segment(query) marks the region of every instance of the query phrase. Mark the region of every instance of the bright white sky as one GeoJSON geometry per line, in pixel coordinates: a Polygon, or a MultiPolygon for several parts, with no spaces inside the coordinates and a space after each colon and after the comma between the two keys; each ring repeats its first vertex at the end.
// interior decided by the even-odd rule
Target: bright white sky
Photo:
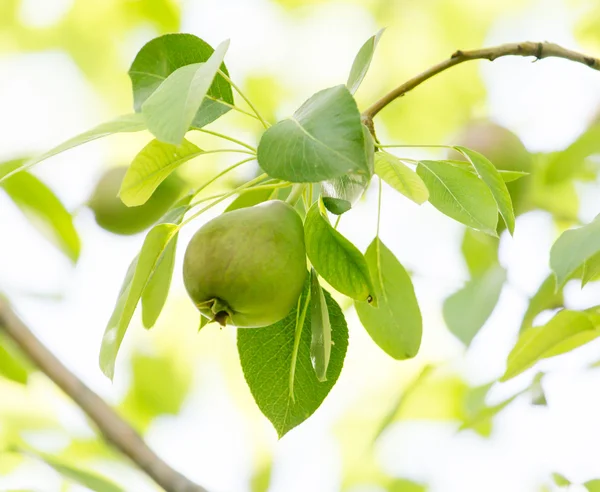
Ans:
{"type": "MultiPolygon", "coordinates": [[[[495,436],[488,442],[469,433],[457,434],[446,424],[402,423],[386,436],[377,452],[388,473],[429,482],[432,492],[531,492],[553,471],[559,471],[577,481],[600,477],[597,444],[600,440],[599,371],[582,371],[600,346],[597,342],[579,351],[576,357],[564,357],[545,363],[544,367],[561,367],[545,379],[549,409],[532,408],[519,400],[497,419],[495,436]]],[[[311,420],[278,442],[266,419],[254,430],[225,388],[227,376],[215,361],[197,361],[199,385],[179,417],[156,422],[148,437],[151,444],[180,470],[215,492],[246,491],[256,438],[277,455],[271,492],[331,492],[339,490],[341,468],[338,446],[331,433],[331,424],[354,402],[364,400],[374,387],[390,384],[387,375],[401,374],[397,364],[373,347],[351,313],[351,348],[338,386],[311,420]]],[[[76,219],[83,239],[83,254],[76,271],[38,236],[4,196],[0,195],[1,222],[4,230],[0,248],[0,288],[15,293],[18,309],[36,333],[70,368],[110,401],[117,401],[126,385],[127,367],[120,367],[114,387],[101,374],[96,363],[101,336],[127,265],[139,247],[143,236],[120,238],[101,231],[84,208],[76,219]],[[63,295],[59,304],[24,294],[63,295]]],[[[365,8],[338,3],[314,7],[314,12],[297,20],[266,0],[208,0],[184,2],[182,31],[196,33],[213,44],[230,37],[232,42],[227,61],[234,78],[266,68],[290,85],[300,102],[317,90],[344,80],[357,47],[378,28],[365,8]]],[[[0,56],[0,106],[2,110],[0,160],[27,152],[42,151],[110,116],[102,113],[99,99],[66,55],[53,53],[0,56]]],[[[560,61],[544,60],[532,71],[525,61],[510,59],[482,65],[492,118],[519,133],[531,150],[550,150],[565,147],[583,128],[600,103],[597,72],[560,61]]],[[[412,371],[427,360],[461,355],[461,346],[442,328],[441,301],[467,278],[458,249],[463,228],[428,205],[419,208],[389,190],[384,196],[382,224],[383,240],[415,274],[414,280],[425,318],[424,351],[417,362],[404,363],[412,371]]],[[[548,251],[554,237],[551,221],[545,214],[535,213],[519,218],[514,239],[504,238],[500,258],[509,271],[509,283],[495,312],[465,358],[457,357],[456,368],[472,382],[484,383],[501,374],[525,305],[525,294],[532,294],[548,270],[548,251]]],[[[84,146],[46,162],[36,170],[59,194],[72,210],[83,203],[112,148],[127,136],[84,146]]],[[[542,0],[516,17],[500,18],[489,34],[487,44],[509,41],[546,39],[576,47],[566,10],[559,0],[542,0]]],[[[371,240],[376,198],[372,192],[351,219],[341,221],[341,230],[363,250],[371,240]]],[[[60,483],[52,472],[40,465],[0,483],[0,488],[31,488],[45,492],[60,491],[60,483]]],[[[34,25],[52,25],[70,4],[67,0],[26,0],[21,14],[34,25]]],[[[572,305],[582,305],[598,298],[600,288],[569,289],[572,305]]],[[[589,219],[598,213],[600,199],[595,186],[584,197],[583,219],[589,219]]],[[[80,416],[64,409],[63,418],[82,432],[88,432],[80,416]]],[[[140,329],[133,329],[125,342],[124,353],[147,335],[140,329]]],[[[530,374],[496,391],[500,397],[526,384],[530,374]]],[[[148,483],[125,477],[128,490],[154,490],[148,483]]],[[[184,295],[180,278],[174,280],[175,297],[184,295]]],[[[233,334],[221,336],[223,345],[233,345],[233,334]]],[[[181,317],[195,324],[192,309],[181,317]]],[[[193,231],[179,241],[182,247],[193,231]]],[[[213,353],[228,350],[219,345],[213,353]]],[[[200,336],[198,344],[209,343],[200,336]]]]}

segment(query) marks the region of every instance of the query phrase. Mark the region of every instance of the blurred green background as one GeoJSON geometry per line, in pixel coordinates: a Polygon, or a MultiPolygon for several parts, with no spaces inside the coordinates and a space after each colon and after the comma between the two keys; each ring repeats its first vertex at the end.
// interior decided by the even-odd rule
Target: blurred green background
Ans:
{"type": "MultiPolygon", "coordinates": [[[[600,210],[598,179],[600,80],[599,73],[563,60],[506,59],[463,64],[433,79],[386,108],[375,121],[381,142],[401,144],[444,144],[456,141],[474,121],[489,120],[514,132],[524,143],[529,176],[521,188],[522,206],[514,238],[503,234],[498,244],[471,233],[427,204],[419,207],[384,187],[382,237],[412,274],[425,322],[422,350],[413,361],[395,362],[374,346],[349,308],[350,348],[340,380],[316,414],[280,441],[254,403],[239,367],[234,330],[210,326],[198,333],[198,314],[185,295],[178,266],[169,300],[156,328],[147,333],[137,317],[126,338],[113,385],[102,376],[96,363],[101,337],[128,263],[140,247],[144,235],[116,236],[98,227],[86,203],[104,170],[128,163],[151,137],[146,133],[118,135],[51,158],[33,170],[73,213],[82,244],[80,259],[75,266],[42,238],[6,194],[0,194],[0,286],[38,336],[74,372],[118,409],[171,465],[213,491],[270,491],[435,492],[560,490],[551,473],[561,473],[577,485],[600,476],[596,450],[599,439],[598,342],[549,361],[509,383],[496,383],[522,323],[530,323],[559,306],[582,308],[599,303],[600,286],[594,281],[582,290],[570,283],[559,296],[545,296],[537,308],[529,302],[549,273],[548,252],[553,240],[567,227],[591,220],[600,210]]],[[[370,71],[356,98],[362,109],[400,83],[458,50],[526,40],[550,40],[600,57],[600,7],[596,0],[507,0],[499,3],[476,0],[359,0],[349,1],[283,0],[0,0],[0,162],[36,154],[101,122],[133,110],[127,67],[144,43],[163,32],[190,32],[213,44],[232,38],[226,61],[231,75],[270,122],[285,117],[315,91],[345,81],[355,53],[369,36],[386,27],[370,71]]],[[[98,438],[82,413],[4,338],[0,339],[0,491],[86,491],[84,471],[100,474],[129,492],[157,490],[147,478],[98,438]]],[[[374,233],[377,193],[370,189],[358,207],[341,220],[340,230],[364,251],[374,233]]],[[[260,125],[232,111],[210,127],[255,144],[260,137],[260,125]]],[[[231,162],[217,154],[184,165],[181,176],[197,184],[231,162]]],[[[251,177],[258,169],[245,170],[206,191],[209,195],[251,177]]],[[[439,158],[445,154],[411,147],[395,154],[409,158],[439,158]]],[[[177,265],[195,227],[182,232],[177,265]]],[[[210,147],[211,137],[195,135],[194,142],[210,147]]],[[[504,170],[518,159],[509,151],[504,170]]],[[[586,489],[570,484],[570,491],[586,489]]]]}

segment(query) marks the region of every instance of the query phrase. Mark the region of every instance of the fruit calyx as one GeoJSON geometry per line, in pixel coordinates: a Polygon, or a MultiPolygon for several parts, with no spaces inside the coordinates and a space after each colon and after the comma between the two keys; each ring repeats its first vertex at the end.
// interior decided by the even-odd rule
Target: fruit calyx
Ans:
{"type": "Polygon", "coordinates": [[[223,327],[227,326],[227,321],[232,317],[232,313],[230,307],[224,302],[218,298],[214,298],[210,300],[203,303],[198,304],[198,309],[203,310],[209,310],[213,314],[212,318],[209,322],[216,322],[223,327]]]}

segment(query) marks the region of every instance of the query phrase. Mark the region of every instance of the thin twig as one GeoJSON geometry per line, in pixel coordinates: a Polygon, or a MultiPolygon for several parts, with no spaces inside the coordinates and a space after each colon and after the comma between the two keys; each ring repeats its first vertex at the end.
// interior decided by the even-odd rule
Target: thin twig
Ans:
{"type": "Polygon", "coordinates": [[[172,468],[150,449],[141,436],[102,399],[72,373],[40,342],[13,310],[7,301],[0,295],[0,327],[41,370],[76,403],[95,424],[104,438],[133,462],[161,487],[168,492],[207,492],[204,488],[194,483],[172,468]]]}
{"type": "Polygon", "coordinates": [[[447,69],[467,61],[481,59],[486,59],[492,61],[503,56],[513,56],[534,57],[538,60],[551,57],[562,58],[583,64],[595,70],[600,70],[600,59],[585,55],[562,47],[553,43],[545,42],[524,42],[505,44],[494,47],[468,51],[457,51],[449,58],[435,65],[399,86],[381,98],[364,111],[362,115],[363,121],[373,133],[373,118],[384,108],[396,99],[402,96],[427,80],[447,69]]]}

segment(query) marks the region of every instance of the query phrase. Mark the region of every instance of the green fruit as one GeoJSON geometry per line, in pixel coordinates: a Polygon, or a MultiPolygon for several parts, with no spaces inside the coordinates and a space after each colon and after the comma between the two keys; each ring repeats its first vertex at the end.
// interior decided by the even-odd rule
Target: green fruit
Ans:
{"type": "MultiPolygon", "coordinates": [[[[452,144],[464,146],[478,152],[486,157],[500,170],[505,170],[527,172],[532,172],[533,162],[532,157],[518,136],[509,130],[497,124],[487,121],[475,121],[466,126],[452,144]]],[[[507,187],[512,199],[516,214],[518,215],[531,209],[528,200],[531,183],[531,177],[525,176],[515,181],[507,183],[507,187]]]]}
{"type": "Polygon", "coordinates": [[[223,325],[230,323],[240,328],[268,326],[281,320],[295,307],[303,288],[307,272],[303,224],[297,212],[287,203],[277,200],[273,200],[254,206],[228,212],[208,222],[195,233],[188,246],[184,258],[183,273],[185,286],[192,300],[203,315],[223,325]]]}
{"type": "Polygon", "coordinates": [[[127,207],[118,196],[121,184],[128,167],[110,168],[100,179],[88,203],[95,216],[96,222],[104,229],[119,235],[129,235],[141,232],[155,223],[164,215],[180,196],[183,186],[183,181],[175,175],[169,176],[155,191],[148,201],[144,205],[133,207],[127,207]]]}

